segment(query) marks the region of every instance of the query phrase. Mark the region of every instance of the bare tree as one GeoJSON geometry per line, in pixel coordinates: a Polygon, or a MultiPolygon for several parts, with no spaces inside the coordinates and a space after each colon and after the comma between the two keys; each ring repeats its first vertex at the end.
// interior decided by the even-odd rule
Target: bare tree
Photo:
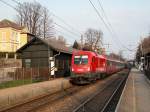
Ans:
{"type": "Polygon", "coordinates": [[[123,60],[123,50],[119,50],[118,55],[121,61],[122,58],[123,60]]]}
{"type": "MultiPolygon", "coordinates": [[[[116,60],[125,61],[125,59],[120,55],[120,51],[119,54],[111,53],[108,55],[108,57],[116,60]]],[[[121,54],[122,54],[122,53],[121,52],[121,54]]]]}
{"type": "Polygon", "coordinates": [[[59,37],[53,37],[49,39],[48,37],[48,41],[49,40],[56,43],[60,45],[64,45],[65,47],[66,43],[66,39],[62,36],[57,36],[59,37]]]}
{"type": "Polygon", "coordinates": [[[58,36],[57,40],[60,44],[65,45],[66,45],[66,39],[62,36],[58,36]]]}
{"type": "Polygon", "coordinates": [[[43,10],[43,22],[42,20],[43,24],[42,22],[43,26],[43,31],[42,29],[43,32],[42,33],[44,38],[48,38],[49,36],[53,36],[54,35],[53,30],[54,26],[52,24],[53,22],[51,18],[50,20],[50,17],[48,9],[44,7],[43,10]]]}
{"type": "Polygon", "coordinates": [[[146,54],[150,52],[150,36],[146,37],[145,37],[138,46],[138,48],[136,52],[136,60],[139,64],[141,60],[141,56],[142,57],[146,54]]]}
{"type": "Polygon", "coordinates": [[[85,32],[84,36],[85,40],[84,46],[83,44],[83,49],[85,49],[88,50],[86,49],[93,51],[97,51],[97,53],[100,48],[101,46],[102,48],[102,32],[94,29],[89,29],[85,32]]]}
{"type": "Polygon", "coordinates": [[[140,45],[139,43],[138,48],[136,52],[136,57],[135,55],[136,59],[136,62],[139,64],[141,60],[142,55],[141,46],[140,48],[141,44],[140,45]]]}
{"type": "Polygon", "coordinates": [[[46,38],[52,36],[52,19],[50,19],[49,12],[47,8],[43,7],[40,3],[36,2],[31,3],[29,2],[25,2],[23,3],[18,5],[17,8],[17,22],[22,26],[24,26],[28,28],[29,32],[40,37],[46,38]]]}

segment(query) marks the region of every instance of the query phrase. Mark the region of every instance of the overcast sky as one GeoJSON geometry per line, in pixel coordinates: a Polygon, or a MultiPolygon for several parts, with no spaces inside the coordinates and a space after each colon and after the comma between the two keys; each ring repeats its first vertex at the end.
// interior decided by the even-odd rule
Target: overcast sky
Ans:
{"type": "MultiPolygon", "coordinates": [[[[135,49],[140,41],[140,37],[143,36],[141,37],[147,36],[150,31],[150,0],[100,0],[102,4],[106,14],[111,24],[117,35],[112,37],[110,33],[104,25],[98,16],[89,2],[89,0],[35,0],[39,2],[44,6],[47,7],[50,11],[51,12],[65,20],[65,21],[76,29],[83,33],[89,28],[94,28],[102,31],[103,32],[103,36],[104,44],[110,44],[109,48],[106,47],[108,52],[118,52],[119,50],[123,50],[123,54],[124,54],[126,58],[130,58],[134,56],[134,52],[130,52],[123,46],[125,46],[131,49],[135,49]]],[[[16,14],[15,10],[4,4],[0,2],[0,20],[5,19],[15,20],[15,14],[16,14]]],[[[63,36],[67,39],[68,43],[73,43],[74,40],[80,40],[80,37],[71,34],[63,30],[58,28],[62,32],[64,32],[59,35],[65,35],[63,36]]],[[[91,0],[99,11],[101,15],[102,13],[98,4],[98,0],[91,0]]],[[[53,21],[57,23],[66,27],[61,21],[57,20],[57,18],[53,17],[53,21]]],[[[10,0],[5,1],[9,3],[15,7],[18,4],[16,4],[10,0]]],[[[32,1],[36,1],[34,0],[18,0],[19,2],[32,1]]]]}

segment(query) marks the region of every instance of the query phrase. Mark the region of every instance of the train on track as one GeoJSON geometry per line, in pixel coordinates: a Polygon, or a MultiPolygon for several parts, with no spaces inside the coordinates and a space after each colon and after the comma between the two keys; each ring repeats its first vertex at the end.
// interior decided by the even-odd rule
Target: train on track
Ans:
{"type": "Polygon", "coordinates": [[[125,68],[125,62],[117,60],[115,60],[111,59],[104,55],[100,55],[94,52],[90,51],[84,51],[80,50],[78,51],[74,51],[72,56],[71,69],[71,75],[70,82],[74,84],[88,84],[97,80],[105,77],[117,72],[125,68]]]}

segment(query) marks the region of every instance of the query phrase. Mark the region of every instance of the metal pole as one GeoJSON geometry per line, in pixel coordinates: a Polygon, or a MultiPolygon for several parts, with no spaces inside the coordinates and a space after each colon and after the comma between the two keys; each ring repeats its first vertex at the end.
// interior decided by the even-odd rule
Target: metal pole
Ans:
{"type": "MultiPolygon", "coordinates": [[[[50,59],[50,55],[49,46],[47,44],[48,50],[48,69],[50,77],[51,77],[51,70],[50,61],[49,57],[50,59]]],[[[48,42],[49,44],[49,41],[48,42]]]]}
{"type": "Polygon", "coordinates": [[[31,84],[32,82],[32,68],[30,69],[31,73],[31,84]]]}

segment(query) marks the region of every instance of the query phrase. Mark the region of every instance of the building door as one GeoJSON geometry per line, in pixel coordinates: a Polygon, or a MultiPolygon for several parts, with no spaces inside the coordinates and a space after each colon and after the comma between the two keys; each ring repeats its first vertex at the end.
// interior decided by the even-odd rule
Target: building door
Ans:
{"type": "Polygon", "coordinates": [[[51,65],[50,63],[51,67],[50,66],[51,69],[51,75],[54,75],[55,73],[55,65],[53,60],[51,60],[51,65]]]}

